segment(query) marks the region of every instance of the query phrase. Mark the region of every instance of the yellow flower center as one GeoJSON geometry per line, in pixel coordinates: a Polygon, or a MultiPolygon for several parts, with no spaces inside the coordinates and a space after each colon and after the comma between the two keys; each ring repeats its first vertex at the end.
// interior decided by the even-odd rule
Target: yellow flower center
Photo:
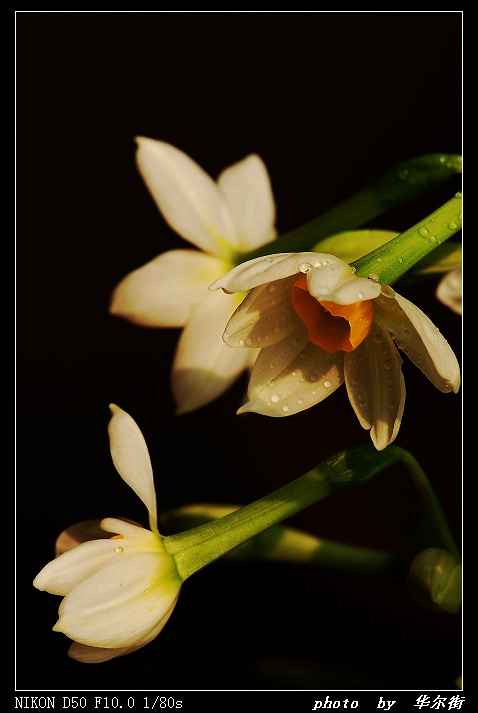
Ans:
{"type": "Polygon", "coordinates": [[[304,274],[294,284],[291,291],[291,298],[294,309],[307,328],[311,342],[329,353],[334,353],[339,350],[350,352],[357,348],[370,332],[374,315],[373,300],[366,300],[348,305],[339,305],[333,302],[326,301],[320,302],[309,293],[307,286],[307,279],[304,274]]]}

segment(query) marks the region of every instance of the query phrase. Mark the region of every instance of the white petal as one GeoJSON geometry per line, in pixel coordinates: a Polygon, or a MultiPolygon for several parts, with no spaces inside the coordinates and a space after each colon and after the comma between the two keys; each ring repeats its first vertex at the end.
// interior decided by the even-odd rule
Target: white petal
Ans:
{"type": "Polygon", "coordinates": [[[371,438],[377,450],[382,450],[394,440],[398,432],[404,408],[405,394],[405,385],[401,369],[402,361],[385,327],[376,316],[368,336],[357,349],[345,356],[345,377],[348,395],[352,406],[363,428],[371,430],[371,438]]]}
{"type": "Polygon", "coordinates": [[[177,602],[177,597],[168,611],[163,617],[161,621],[145,636],[133,645],[119,648],[100,648],[89,646],[75,642],[70,647],[68,654],[73,659],[86,663],[100,663],[111,659],[131,653],[148,644],[161,632],[171,615],[177,602]]]}
{"type": "Polygon", "coordinates": [[[268,347],[280,341],[297,328],[297,324],[301,321],[294,309],[290,295],[292,286],[296,280],[296,274],[286,278],[254,288],[239,306],[227,324],[223,338],[230,347],[268,347]]]}
{"type": "MultiPolygon", "coordinates": [[[[85,580],[108,563],[116,561],[120,555],[122,561],[141,552],[164,553],[164,548],[158,536],[148,530],[124,520],[110,518],[101,521],[100,539],[85,542],[73,547],[45,566],[35,579],[33,583],[38,589],[64,596],[74,587],[85,580]],[[123,535],[121,539],[111,539],[112,535],[107,533],[114,533],[123,535]]],[[[96,524],[92,524],[92,530],[96,530],[96,524]]]]}
{"type": "Polygon", "coordinates": [[[222,172],[218,179],[218,184],[226,195],[234,217],[239,239],[238,248],[243,252],[247,252],[273,240],[277,235],[274,227],[275,217],[275,206],[268,173],[263,161],[256,155],[251,155],[222,172]]]}
{"type": "Polygon", "coordinates": [[[89,578],[70,591],[60,606],[59,613],[60,617],[53,630],[62,632],[75,641],[91,646],[103,648],[117,648],[133,645],[148,634],[168,613],[179,592],[180,581],[175,568],[174,561],[169,555],[139,553],[124,560],[119,555],[117,560],[103,567],[89,578]]]}
{"type": "Polygon", "coordinates": [[[188,250],[174,250],[162,254],[126,276],[117,286],[112,295],[110,311],[114,315],[123,317],[134,323],[150,327],[183,327],[195,305],[206,291],[210,283],[228,269],[229,263],[198,251],[188,250]]]}
{"type": "Polygon", "coordinates": [[[381,285],[366,278],[356,278],[349,265],[332,256],[327,256],[326,260],[320,265],[310,270],[307,274],[307,284],[310,294],[320,301],[331,301],[343,305],[352,304],[364,300],[373,299],[381,293],[381,285]]]}
{"type": "Polygon", "coordinates": [[[34,586],[43,591],[64,596],[72,589],[96,572],[109,562],[115,560],[118,556],[115,551],[118,546],[117,540],[101,539],[83,543],[62,554],[45,566],[33,581],[34,586]]]}
{"type": "Polygon", "coordinates": [[[460,315],[462,314],[462,265],[461,262],[458,266],[449,272],[443,277],[438,285],[436,292],[437,298],[456,313],[460,315]]]}
{"type": "Polygon", "coordinates": [[[288,416],[309,408],[324,399],[336,390],[343,382],[343,353],[329,354],[310,342],[306,327],[301,324],[295,332],[278,344],[261,350],[252,371],[248,394],[250,399],[237,413],[244,413],[250,411],[274,417],[288,416]]]}
{"type": "Polygon", "coordinates": [[[108,426],[108,431],[110,438],[110,449],[114,465],[125,482],[130,486],[143,502],[148,510],[151,529],[157,533],[157,512],[156,497],[152,467],[147,447],[143,436],[139,428],[131,416],[114,404],[110,404],[112,416],[108,426]]]}
{"type": "Polygon", "coordinates": [[[184,153],[170,144],[143,137],[137,137],[138,150],[136,156],[138,168],[159,209],[168,223],[178,234],[204,251],[214,255],[228,257],[237,244],[237,236],[229,204],[219,187],[203,169],[184,153]]]}
{"type": "Polygon", "coordinates": [[[207,292],[197,305],[180,337],[172,370],[172,390],[178,407],[177,414],[189,412],[208,404],[226,391],[243,371],[254,362],[258,350],[232,349],[223,342],[222,335],[228,319],[237,305],[239,296],[207,292]]]}
{"type": "Polygon", "coordinates": [[[460,367],[453,351],[438,329],[425,314],[409,301],[395,293],[395,297],[391,300],[381,295],[374,303],[378,313],[386,327],[392,335],[397,345],[415,364],[439,390],[446,393],[452,390],[456,393],[460,385],[460,367]]]}
{"type": "Polygon", "coordinates": [[[223,289],[229,292],[236,292],[245,291],[274,280],[281,279],[300,272],[306,272],[311,269],[316,262],[327,256],[318,253],[305,252],[301,253],[280,253],[264,256],[250,260],[238,265],[225,275],[210,285],[209,290],[223,289]]]}

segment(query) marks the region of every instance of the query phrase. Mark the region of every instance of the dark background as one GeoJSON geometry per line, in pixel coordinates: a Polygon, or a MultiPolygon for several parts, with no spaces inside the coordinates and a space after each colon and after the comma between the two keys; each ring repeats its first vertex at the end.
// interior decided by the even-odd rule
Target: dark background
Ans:
{"type": "MultiPolygon", "coordinates": [[[[160,511],[193,502],[249,503],[297,477],[340,449],[370,442],[349,405],[345,387],[314,408],[290,418],[271,419],[253,414],[235,416],[247,383],[244,377],[219,400],[192,414],[175,418],[168,376],[179,331],[140,328],[108,314],[110,292],[122,277],[163,251],[187,245],[164,223],[134,166],[135,134],[168,141],[187,153],[212,175],[255,151],[268,166],[277,207],[277,227],[281,234],[300,226],[355,193],[397,162],[431,152],[461,153],[461,12],[297,12],[273,13],[16,12],[17,357],[17,401],[16,688],[23,691],[245,689],[452,689],[461,668],[461,616],[429,612],[414,602],[403,583],[375,582],[367,577],[292,565],[215,563],[186,582],[171,620],[155,641],[137,653],[99,665],[85,665],[67,658],[68,639],[52,630],[60,598],[35,590],[30,582],[53,555],[54,541],[61,530],[79,520],[120,515],[147,523],[143,507],[113,469],[106,430],[112,401],[134,417],[148,444],[155,474],[160,511]]],[[[332,496],[292,518],[288,523],[327,538],[402,553],[412,551],[403,529],[420,508],[420,499],[403,470],[396,466],[364,488],[332,496]]],[[[397,444],[413,452],[438,493],[457,541],[461,534],[461,395],[442,394],[405,358],[407,401],[397,444]]],[[[462,186],[458,175],[429,195],[372,221],[369,226],[404,231],[448,200],[462,186]]],[[[434,299],[436,281],[402,291],[431,317],[459,356],[461,348],[461,319],[434,299]]]]}

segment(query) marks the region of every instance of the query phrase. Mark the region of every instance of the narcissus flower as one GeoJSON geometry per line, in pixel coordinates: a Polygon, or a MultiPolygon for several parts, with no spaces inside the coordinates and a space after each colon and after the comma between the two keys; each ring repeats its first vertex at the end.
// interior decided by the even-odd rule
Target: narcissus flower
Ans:
{"type": "Polygon", "coordinates": [[[439,331],[419,309],[388,286],[379,284],[375,275],[359,279],[348,264],[333,255],[309,252],[273,254],[243,263],[212,284],[210,290],[222,289],[228,292],[252,290],[227,323],[223,339],[231,347],[262,348],[251,373],[247,402],[237,413],[250,411],[271,416],[288,416],[310,407],[325,399],[345,381],[350,402],[363,428],[370,429],[372,441],[378,450],[382,450],[396,438],[404,409],[405,387],[397,345],[442,392],[457,391],[460,383],[459,367],[454,353],[439,331]]]}
{"type": "Polygon", "coordinates": [[[172,369],[172,389],[179,413],[190,412],[207,404],[225,392],[245,369],[253,365],[258,350],[236,351],[228,349],[221,338],[225,323],[243,297],[236,295],[213,294],[207,290],[210,283],[237,264],[239,256],[275,239],[275,207],[267,170],[259,157],[253,154],[224,170],[216,182],[183,152],[169,144],[139,136],[137,158],[139,170],[158,208],[167,222],[178,234],[198,248],[165,252],[125,277],[113,291],[110,312],[145,327],[184,327],[178,344],[172,369]]]}
{"type": "Polygon", "coordinates": [[[150,531],[128,521],[110,518],[103,519],[100,525],[103,531],[116,534],[75,545],[83,540],[88,540],[95,531],[95,524],[91,521],[85,523],[85,534],[78,533],[78,526],[70,537],[57,544],[57,551],[64,552],[42,569],[33,582],[35,587],[64,597],[59,609],[59,618],[53,629],[64,633],[75,642],[69,649],[69,656],[85,663],[96,663],[129,653],[149,643],[160,633],[174,609],[182,582],[177,570],[174,557],[166,552],[157,527],[156,498],[150,459],[144,439],[134,420],[117,406],[111,405],[112,416],[109,426],[110,444],[113,461],[120,475],[148,508],[150,531]]]}
{"type": "Polygon", "coordinates": [[[439,283],[436,291],[436,295],[439,300],[457,314],[462,315],[462,262],[453,269],[450,271],[443,277],[439,283]]]}

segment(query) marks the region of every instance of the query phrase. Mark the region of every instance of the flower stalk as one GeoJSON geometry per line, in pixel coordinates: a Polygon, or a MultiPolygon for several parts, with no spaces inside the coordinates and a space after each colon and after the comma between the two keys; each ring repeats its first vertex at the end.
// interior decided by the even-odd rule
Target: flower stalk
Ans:
{"type": "Polygon", "coordinates": [[[441,507],[425,474],[411,454],[399,447],[390,446],[379,453],[371,444],[339,452],[312,470],[270,494],[217,520],[209,522],[184,532],[162,538],[165,550],[174,557],[179,576],[183,580],[253,537],[335,492],[364,485],[388,468],[399,463],[403,464],[411,475],[424,501],[438,535],[444,546],[455,556],[458,552],[441,507]]]}
{"type": "Polygon", "coordinates": [[[414,265],[460,230],[462,226],[462,194],[458,192],[455,196],[437,210],[409,229],[380,247],[355,261],[351,265],[355,270],[357,277],[369,277],[372,273],[381,284],[393,284],[414,265]]]}

